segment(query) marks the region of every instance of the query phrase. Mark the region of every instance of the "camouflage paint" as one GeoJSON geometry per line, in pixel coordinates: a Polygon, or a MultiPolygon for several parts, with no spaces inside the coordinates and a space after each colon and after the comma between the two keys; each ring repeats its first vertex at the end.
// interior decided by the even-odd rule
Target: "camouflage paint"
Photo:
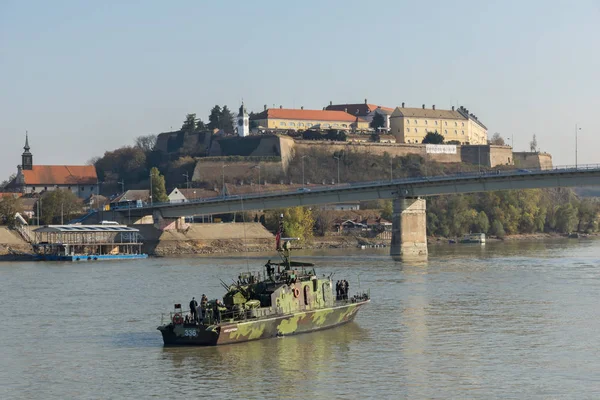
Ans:
{"type": "Polygon", "coordinates": [[[349,303],[329,308],[296,313],[292,314],[250,321],[207,326],[183,325],[173,325],[172,323],[158,327],[163,335],[165,345],[184,345],[207,346],[236,343],[273,337],[298,334],[331,328],[352,321],[360,307],[370,301],[368,300],[355,303],[349,303]]]}

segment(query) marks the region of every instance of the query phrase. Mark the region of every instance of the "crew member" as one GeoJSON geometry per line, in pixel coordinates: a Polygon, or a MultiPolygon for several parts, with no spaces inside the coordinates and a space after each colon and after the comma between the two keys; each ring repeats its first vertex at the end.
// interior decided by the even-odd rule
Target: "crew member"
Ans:
{"type": "Polygon", "coordinates": [[[197,319],[197,313],[196,309],[198,305],[197,300],[196,302],[195,297],[193,297],[189,305],[191,316],[193,321],[196,321],[197,319]]]}

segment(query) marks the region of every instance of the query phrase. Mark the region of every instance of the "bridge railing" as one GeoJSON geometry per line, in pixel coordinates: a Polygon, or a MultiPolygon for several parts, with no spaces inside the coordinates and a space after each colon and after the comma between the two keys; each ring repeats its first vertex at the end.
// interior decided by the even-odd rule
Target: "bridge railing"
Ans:
{"type": "MultiPolygon", "coordinates": [[[[165,202],[149,204],[145,204],[141,207],[132,207],[131,210],[135,210],[152,208],[186,206],[196,203],[212,203],[226,201],[241,201],[259,198],[275,197],[285,195],[289,195],[308,194],[318,192],[324,192],[343,189],[355,189],[386,185],[397,185],[444,181],[462,179],[489,177],[524,176],[532,174],[538,175],[551,174],[558,172],[571,172],[596,170],[600,171],[600,164],[581,164],[577,165],[571,165],[557,166],[550,168],[524,168],[516,167],[512,169],[496,169],[488,170],[459,172],[451,174],[429,176],[407,177],[392,179],[361,182],[355,182],[331,186],[304,188],[293,190],[265,191],[237,195],[217,196],[209,198],[193,199],[185,202],[175,203],[165,202]]],[[[127,209],[130,207],[115,207],[111,209],[127,209]]]]}

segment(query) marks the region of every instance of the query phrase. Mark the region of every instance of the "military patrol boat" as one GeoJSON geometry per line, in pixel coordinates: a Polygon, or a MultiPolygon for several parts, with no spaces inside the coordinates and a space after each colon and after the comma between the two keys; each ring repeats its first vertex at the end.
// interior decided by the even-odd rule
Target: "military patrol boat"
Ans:
{"type": "Polygon", "coordinates": [[[281,262],[267,262],[262,273],[242,273],[232,285],[223,284],[227,291],[222,300],[201,301],[197,314],[183,312],[181,304],[175,304],[175,310],[168,315],[168,321],[157,328],[162,334],[165,346],[210,346],[243,342],[253,340],[304,333],[335,327],[352,321],[360,307],[370,301],[370,295],[368,291],[351,296],[343,289],[334,294],[331,276],[317,277],[313,263],[290,261],[291,244],[289,240],[283,239],[283,246],[277,246],[281,257],[281,262]]]}

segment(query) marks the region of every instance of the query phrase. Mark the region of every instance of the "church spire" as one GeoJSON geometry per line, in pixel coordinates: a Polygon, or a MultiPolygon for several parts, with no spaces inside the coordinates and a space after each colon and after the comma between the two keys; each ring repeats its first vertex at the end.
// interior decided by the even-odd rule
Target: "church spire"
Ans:
{"type": "Polygon", "coordinates": [[[32,170],[32,155],[30,151],[30,147],[28,141],[28,134],[26,131],[26,139],[24,149],[24,151],[22,155],[22,164],[21,166],[23,170],[32,170]]]}
{"type": "Polygon", "coordinates": [[[26,130],[26,139],[24,148],[25,152],[29,152],[30,148],[28,141],[28,133],[26,130]]]}

